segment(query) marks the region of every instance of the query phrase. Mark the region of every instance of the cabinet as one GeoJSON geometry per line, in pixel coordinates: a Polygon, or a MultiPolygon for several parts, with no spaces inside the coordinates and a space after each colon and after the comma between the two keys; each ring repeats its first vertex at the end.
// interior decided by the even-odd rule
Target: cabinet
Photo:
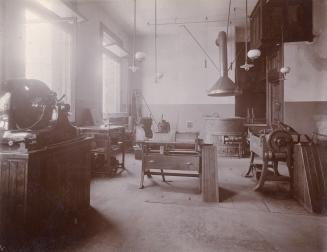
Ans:
{"type": "Polygon", "coordinates": [[[312,0],[259,0],[250,17],[250,28],[251,48],[260,48],[270,46],[279,43],[283,40],[285,42],[312,41],[313,37],[312,32],[312,0]]]}
{"type": "Polygon", "coordinates": [[[253,111],[255,118],[255,123],[266,123],[266,58],[264,52],[260,58],[256,59],[254,63],[254,67],[247,71],[239,67],[244,64],[245,60],[245,45],[242,41],[236,44],[236,55],[240,56],[236,58],[235,73],[236,83],[240,86],[243,92],[241,95],[235,97],[235,116],[246,118],[249,112],[253,111]]]}
{"type": "Polygon", "coordinates": [[[276,46],[269,51],[266,56],[266,60],[267,90],[267,121],[268,125],[273,126],[277,126],[279,123],[284,121],[284,81],[282,76],[280,72],[280,68],[284,65],[283,58],[283,46],[276,46]]]}
{"type": "Polygon", "coordinates": [[[69,220],[76,218],[79,213],[84,209],[88,209],[90,205],[90,171],[89,152],[91,145],[91,138],[79,138],[76,139],[48,146],[39,150],[23,152],[19,150],[13,150],[2,147],[0,154],[0,235],[1,241],[16,241],[20,239],[24,239],[28,236],[35,236],[47,229],[51,229],[55,228],[69,217],[69,220]]]}

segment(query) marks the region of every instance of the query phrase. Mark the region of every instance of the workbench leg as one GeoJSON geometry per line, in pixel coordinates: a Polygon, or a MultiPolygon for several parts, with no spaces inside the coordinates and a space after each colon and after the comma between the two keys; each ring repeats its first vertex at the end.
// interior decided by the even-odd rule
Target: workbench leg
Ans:
{"type": "Polygon", "coordinates": [[[142,163],[141,177],[139,190],[140,189],[143,189],[144,187],[144,177],[145,173],[144,168],[142,163]]]}
{"type": "Polygon", "coordinates": [[[246,174],[245,173],[245,177],[253,177],[254,163],[253,164],[254,160],[255,155],[254,152],[251,151],[250,156],[250,163],[249,168],[246,174]],[[251,174],[252,172],[252,176],[251,174]]]}
{"type": "Polygon", "coordinates": [[[160,169],[163,182],[166,182],[165,177],[163,170],[164,169],[160,169]]]}
{"type": "Polygon", "coordinates": [[[202,192],[202,173],[199,174],[200,184],[200,195],[202,192]]]}
{"type": "Polygon", "coordinates": [[[146,174],[148,178],[152,178],[152,176],[150,170],[149,170],[146,172],[144,173],[146,174]]]}
{"type": "Polygon", "coordinates": [[[256,191],[260,190],[264,185],[266,178],[266,177],[268,173],[268,160],[263,160],[263,164],[260,177],[257,183],[257,184],[254,189],[256,191]]]}
{"type": "Polygon", "coordinates": [[[273,167],[274,173],[276,176],[280,176],[280,174],[278,170],[278,161],[273,161],[273,167]]]}
{"type": "Polygon", "coordinates": [[[123,141],[122,148],[122,163],[121,166],[122,164],[122,169],[125,169],[125,144],[123,141]]]}

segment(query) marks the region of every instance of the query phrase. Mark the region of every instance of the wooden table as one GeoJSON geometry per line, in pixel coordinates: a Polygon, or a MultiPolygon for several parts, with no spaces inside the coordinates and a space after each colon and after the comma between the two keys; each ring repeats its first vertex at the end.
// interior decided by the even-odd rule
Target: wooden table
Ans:
{"type": "Polygon", "coordinates": [[[146,174],[149,178],[153,175],[161,175],[164,182],[165,180],[165,176],[175,176],[196,177],[200,177],[200,189],[201,187],[201,154],[199,145],[194,142],[180,142],[158,141],[146,141],[137,142],[142,146],[142,168],[141,172],[140,189],[144,188],[144,177],[146,174]],[[160,170],[159,172],[152,170],[160,170]]]}
{"type": "Polygon", "coordinates": [[[93,171],[93,173],[107,174],[111,174],[112,169],[111,162],[111,157],[116,155],[118,152],[122,152],[122,157],[121,162],[118,163],[119,168],[125,169],[125,148],[124,144],[125,138],[125,126],[107,125],[101,125],[99,126],[88,126],[78,127],[81,133],[95,138],[94,147],[91,151],[93,153],[101,153],[101,155],[104,155],[105,170],[93,171]]]}

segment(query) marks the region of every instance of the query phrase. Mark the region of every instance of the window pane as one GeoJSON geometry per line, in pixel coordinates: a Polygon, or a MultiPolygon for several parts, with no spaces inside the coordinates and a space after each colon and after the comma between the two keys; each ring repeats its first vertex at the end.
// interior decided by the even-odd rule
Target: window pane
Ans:
{"type": "Polygon", "coordinates": [[[108,118],[108,113],[113,113],[120,112],[120,92],[121,80],[120,76],[121,72],[121,68],[120,63],[116,61],[107,55],[103,53],[103,117],[108,118]]]}
{"type": "Polygon", "coordinates": [[[25,24],[25,77],[27,78],[40,80],[46,83],[51,89],[57,93],[58,98],[66,94],[65,102],[72,104],[71,103],[71,73],[72,51],[72,39],[71,35],[59,26],[55,24],[48,23],[37,15],[27,10],[25,11],[26,21],[32,21],[25,24]]]}

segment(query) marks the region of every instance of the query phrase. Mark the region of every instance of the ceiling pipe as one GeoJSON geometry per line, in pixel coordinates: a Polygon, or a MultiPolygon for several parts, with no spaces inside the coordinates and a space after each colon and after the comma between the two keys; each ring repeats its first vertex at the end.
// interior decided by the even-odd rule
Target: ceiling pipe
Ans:
{"type": "Polygon", "coordinates": [[[219,48],[220,66],[221,64],[220,70],[221,68],[221,76],[218,80],[208,92],[208,96],[220,97],[221,96],[234,96],[242,94],[241,90],[238,85],[233,82],[228,76],[227,55],[227,37],[226,32],[222,31],[218,33],[218,37],[216,41],[216,44],[219,48]]]}

